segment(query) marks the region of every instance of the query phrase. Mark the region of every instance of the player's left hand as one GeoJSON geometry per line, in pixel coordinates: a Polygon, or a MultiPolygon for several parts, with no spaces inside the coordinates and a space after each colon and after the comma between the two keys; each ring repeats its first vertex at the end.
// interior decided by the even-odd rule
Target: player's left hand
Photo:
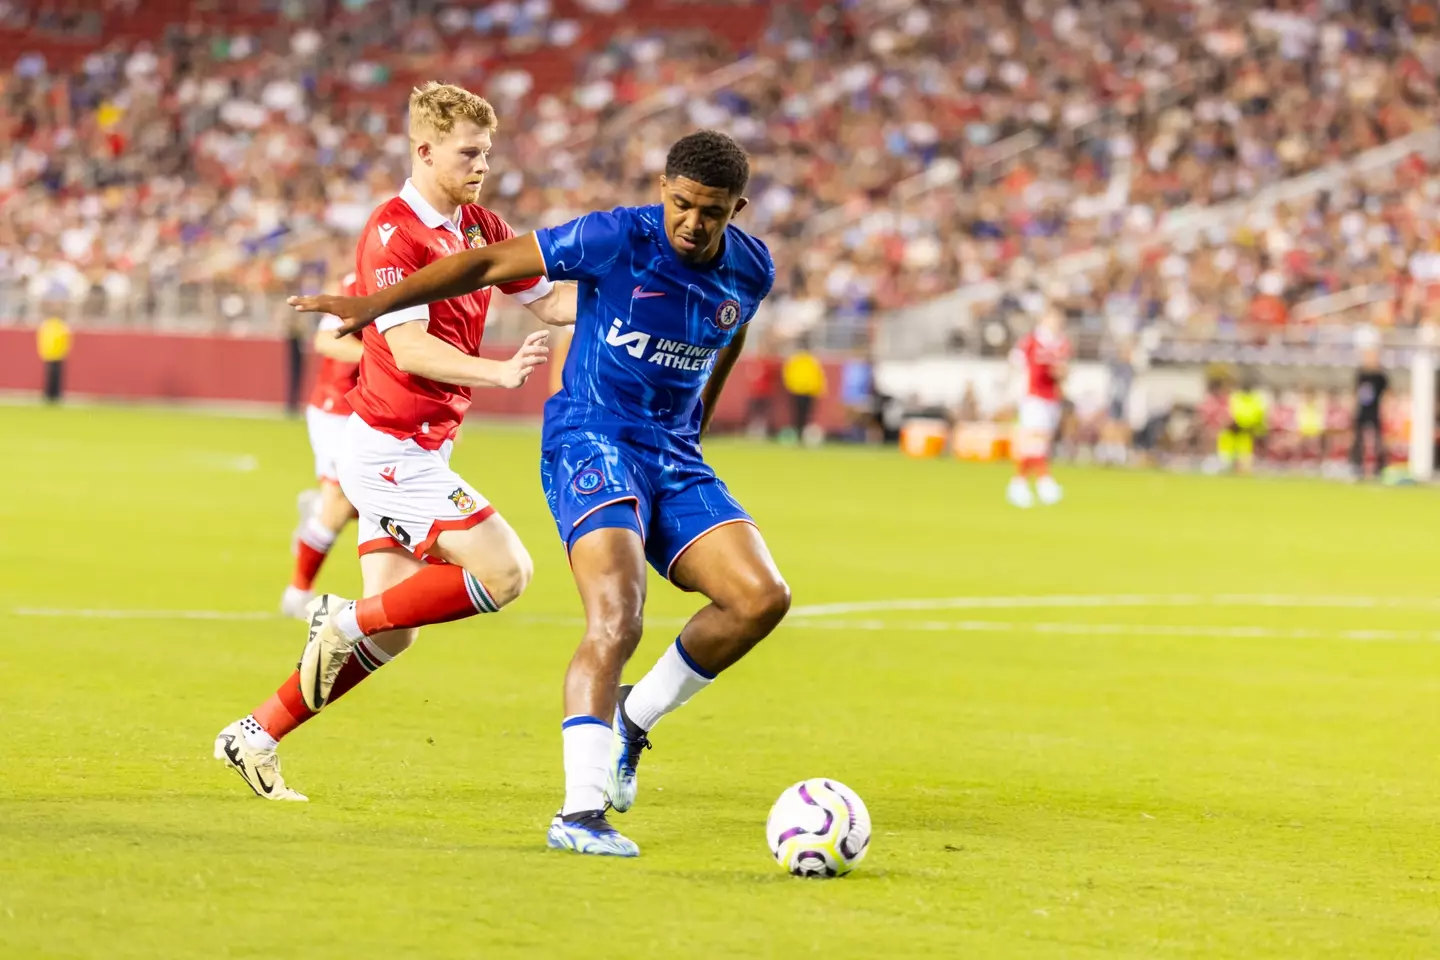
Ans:
{"type": "Polygon", "coordinates": [[[516,354],[505,365],[505,372],[500,385],[507,388],[513,389],[523,386],[533,371],[547,361],[549,352],[548,343],[549,331],[537,331],[529,334],[516,354]]]}
{"type": "Polygon", "coordinates": [[[298,312],[316,312],[330,314],[341,318],[343,324],[336,332],[337,338],[356,333],[372,323],[378,316],[370,306],[370,297],[351,297],[331,295],[314,295],[312,296],[291,296],[286,301],[298,312]]]}

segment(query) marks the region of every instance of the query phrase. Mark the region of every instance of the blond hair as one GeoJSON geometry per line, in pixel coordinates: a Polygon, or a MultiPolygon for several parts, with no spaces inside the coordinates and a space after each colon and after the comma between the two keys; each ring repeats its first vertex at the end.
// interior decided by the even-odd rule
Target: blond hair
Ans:
{"type": "Polygon", "coordinates": [[[412,142],[434,137],[441,138],[451,133],[457,122],[468,120],[493,133],[499,124],[492,104],[481,97],[458,86],[431,81],[413,89],[409,99],[409,134],[412,142]]]}

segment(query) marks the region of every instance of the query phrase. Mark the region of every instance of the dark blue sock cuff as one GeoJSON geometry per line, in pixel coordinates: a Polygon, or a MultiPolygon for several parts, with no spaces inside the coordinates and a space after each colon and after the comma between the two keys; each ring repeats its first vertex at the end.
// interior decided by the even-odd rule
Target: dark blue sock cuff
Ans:
{"type": "Polygon", "coordinates": [[[686,651],[678,636],[675,642],[675,648],[683,661],[690,669],[702,678],[706,680],[714,680],[716,675],[706,670],[697,664],[686,651]]]}
{"type": "Polygon", "coordinates": [[[578,715],[565,718],[562,722],[562,730],[578,726],[589,724],[594,724],[609,728],[612,724],[602,719],[588,715],[578,715]]]}

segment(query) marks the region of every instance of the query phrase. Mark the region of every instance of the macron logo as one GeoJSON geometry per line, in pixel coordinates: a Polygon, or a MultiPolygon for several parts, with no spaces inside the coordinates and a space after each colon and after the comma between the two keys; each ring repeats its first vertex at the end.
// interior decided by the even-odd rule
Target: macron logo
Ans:
{"type": "Polygon", "coordinates": [[[382,246],[387,246],[392,236],[395,232],[397,228],[391,224],[386,223],[379,226],[378,231],[382,246]]]}
{"type": "Polygon", "coordinates": [[[641,286],[637,285],[634,289],[632,295],[632,299],[640,299],[658,297],[666,295],[662,292],[645,292],[641,286]]]}

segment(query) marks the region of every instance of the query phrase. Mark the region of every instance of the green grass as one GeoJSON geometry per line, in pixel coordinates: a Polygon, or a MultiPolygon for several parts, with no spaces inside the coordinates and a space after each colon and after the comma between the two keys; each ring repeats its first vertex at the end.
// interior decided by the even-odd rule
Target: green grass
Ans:
{"type": "MultiPolygon", "coordinates": [[[[601,862],[546,852],[542,833],[560,798],[560,678],[577,639],[578,602],[538,486],[534,432],[480,425],[466,431],[455,461],[528,540],[539,569],[532,591],[503,615],[429,630],[415,649],[284,744],[287,776],[312,803],[263,804],[208,755],[215,732],[268,694],[293,665],[302,635],[294,622],[84,618],[73,610],[270,611],[288,574],[294,493],[309,480],[303,425],[140,410],[0,408],[0,612],[0,957],[240,957],[1093,956],[1402,957],[1440,954],[1440,797],[1436,743],[1440,669],[1436,606],[1166,605],[889,610],[798,617],[660,729],[644,764],[640,802],[622,823],[645,852],[638,862],[601,862]],[[794,882],[769,861],[761,828],[771,800],[793,780],[822,775],[844,779],[868,801],[877,828],[868,861],[841,882],[794,882]]],[[[802,451],[715,441],[710,455],[764,529],[800,605],[968,596],[1269,594],[1414,599],[1432,595],[1440,501],[1431,491],[1089,471],[1065,471],[1066,504],[1021,514],[1003,505],[1004,471],[866,450],[802,451]]],[[[650,628],[630,675],[643,673],[697,601],[654,582],[650,628]]],[[[324,586],[353,592],[357,563],[346,549],[321,576],[324,586]]]]}

